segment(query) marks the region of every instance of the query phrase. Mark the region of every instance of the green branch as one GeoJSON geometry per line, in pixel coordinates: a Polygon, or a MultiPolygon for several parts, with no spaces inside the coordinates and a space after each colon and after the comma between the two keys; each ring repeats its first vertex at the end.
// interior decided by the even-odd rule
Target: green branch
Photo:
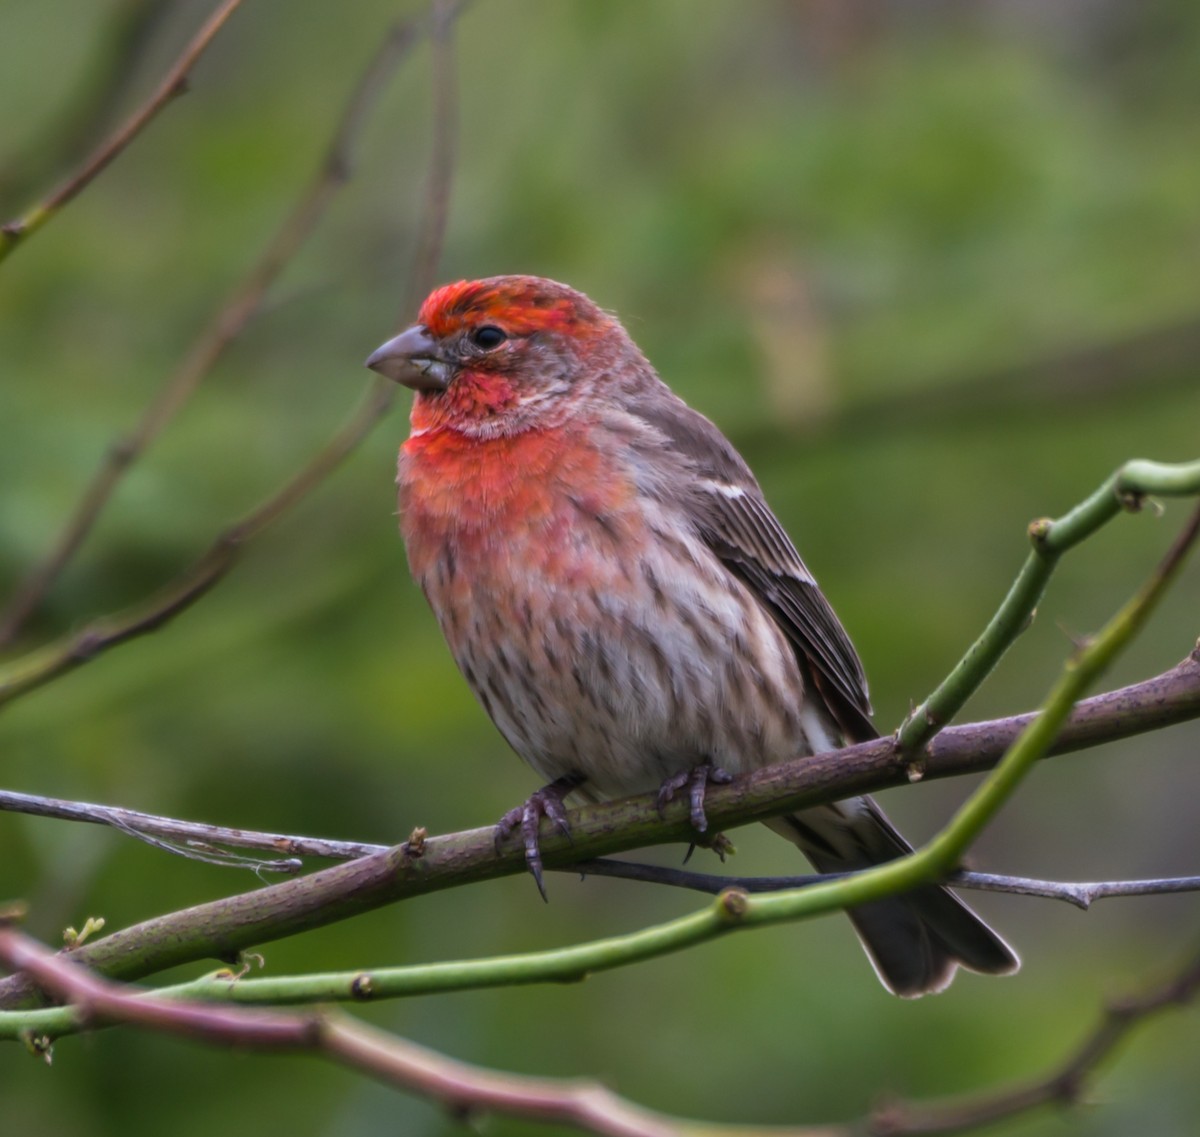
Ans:
{"type": "Polygon", "coordinates": [[[902,752],[913,760],[939,730],[954,717],[989,674],[1012,643],[1027,628],[1060,557],[1122,511],[1138,511],[1148,496],[1191,496],[1200,494],[1200,461],[1183,464],[1166,464],[1134,459],[1123,465],[1090,497],[1057,520],[1041,519],[1030,524],[1029,535],[1033,548],[1014,584],[987,627],[943,682],[903,723],[895,736],[902,752]]]}
{"type": "MultiPolygon", "coordinates": [[[[361,971],[249,980],[219,974],[157,992],[179,998],[279,1004],[332,1000],[355,1001],[474,988],[582,979],[588,974],[670,954],[737,929],[803,919],[875,900],[943,878],[955,869],[969,846],[1011,795],[1034,763],[1047,754],[1076,702],[1142,628],[1177,573],[1200,531],[1200,511],[1198,507],[1153,576],[1092,641],[1070,659],[1037,717],[1028,725],[997,767],[936,837],[912,854],[855,875],[775,894],[751,896],[736,889],[726,890],[702,910],[648,929],[574,947],[498,958],[361,971]]],[[[70,1007],[45,1011],[0,1012],[0,1037],[25,1037],[31,1033],[58,1034],[81,1026],[70,1007]]],[[[408,854],[395,867],[413,860],[408,854]]]]}

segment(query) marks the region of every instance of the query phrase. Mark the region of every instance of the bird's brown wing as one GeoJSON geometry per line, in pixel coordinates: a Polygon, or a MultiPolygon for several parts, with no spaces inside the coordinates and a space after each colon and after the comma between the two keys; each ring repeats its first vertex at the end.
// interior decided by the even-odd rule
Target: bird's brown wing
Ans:
{"type": "Polygon", "coordinates": [[[771,512],[751,471],[729,441],[708,419],[661,389],[657,397],[634,406],[633,412],[663,435],[689,468],[692,476],[680,479],[679,491],[699,533],[724,565],[748,586],[788,636],[812,680],[849,740],[864,740],[875,736],[864,670],[851,641],[778,519],[771,512]]]}

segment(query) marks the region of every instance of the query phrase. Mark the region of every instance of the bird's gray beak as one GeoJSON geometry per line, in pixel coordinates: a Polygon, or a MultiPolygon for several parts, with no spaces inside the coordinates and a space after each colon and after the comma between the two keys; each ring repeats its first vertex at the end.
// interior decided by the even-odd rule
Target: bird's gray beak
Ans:
{"type": "Polygon", "coordinates": [[[367,367],[392,380],[414,390],[423,392],[442,391],[447,387],[452,376],[452,366],[444,356],[438,343],[430,334],[426,327],[418,323],[385,343],[369,356],[365,363],[367,367]]]}

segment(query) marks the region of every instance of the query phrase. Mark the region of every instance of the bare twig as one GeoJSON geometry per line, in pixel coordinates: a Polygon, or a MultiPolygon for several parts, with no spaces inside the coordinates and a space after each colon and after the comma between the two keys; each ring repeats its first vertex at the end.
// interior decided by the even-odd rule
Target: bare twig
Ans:
{"type": "Polygon", "coordinates": [[[457,145],[458,91],[456,82],[453,31],[455,22],[470,0],[434,0],[431,21],[433,76],[432,107],[432,141],[425,197],[423,222],[418,233],[418,244],[408,285],[396,323],[402,327],[412,318],[420,302],[433,285],[447,230],[457,145]]]}
{"type": "MultiPolygon", "coordinates": [[[[1086,911],[1094,901],[1107,898],[1155,895],[1200,891],[1200,876],[1093,882],[1054,881],[998,874],[961,871],[946,879],[955,888],[1008,893],[1063,901],[1086,911]]],[[[560,871],[577,873],[581,876],[601,876],[670,886],[716,895],[728,888],[735,888],[750,893],[783,891],[841,878],[852,874],[812,874],[754,877],[702,873],[663,866],[600,858],[562,867],[560,871]]]]}
{"type": "Polygon", "coordinates": [[[224,0],[188,44],[154,92],[78,169],[42,201],[32,207],[21,216],[0,227],[0,261],[88,186],[133,140],[164,107],[187,89],[187,77],[193,66],[240,4],[242,0],[224,0]]]}
{"type": "Polygon", "coordinates": [[[0,791],[0,811],[108,825],[138,839],[158,842],[169,851],[189,856],[194,850],[211,851],[224,847],[260,850],[286,856],[284,861],[247,860],[244,866],[255,870],[294,871],[300,867],[297,857],[306,856],[343,860],[353,859],[386,850],[386,846],[299,836],[267,833],[187,821],[117,807],[31,795],[10,791],[0,791]]]}
{"type": "MultiPolygon", "coordinates": [[[[358,407],[319,452],[269,498],[221,534],[197,562],[156,595],[121,612],[94,621],[69,636],[18,659],[0,669],[0,706],[78,667],[111,648],[159,628],[196,602],[234,566],[243,547],[313,490],[347,458],[392,406],[397,386],[388,380],[372,381],[358,407]]],[[[453,163],[444,158],[432,169],[423,230],[428,232],[425,259],[414,264],[406,294],[423,294],[433,285],[434,259],[440,249],[453,163]]],[[[435,54],[435,100],[439,109],[435,114],[435,153],[444,148],[439,131],[447,130],[453,116],[453,100],[446,92],[453,88],[452,55],[446,47],[435,54]]],[[[449,36],[453,18],[465,5],[439,0],[434,19],[435,34],[445,39],[449,36]]]]}
{"type": "Polygon", "coordinates": [[[1190,1004],[1200,988],[1200,956],[1196,956],[1172,977],[1144,994],[1112,1002],[1104,1010],[1099,1022],[1061,1066],[1047,1075],[1013,1089],[947,1103],[924,1105],[891,1103],[869,1120],[869,1131],[879,1137],[925,1137],[976,1130],[1014,1116],[1020,1115],[1046,1104],[1073,1104],[1079,1101],[1098,1068],[1135,1027],[1161,1011],[1190,1004]]]}
{"type": "Polygon", "coordinates": [[[157,438],[258,311],[269,288],[311,234],[333,198],[350,177],[353,148],[365,120],[387,81],[418,39],[420,27],[414,21],[392,28],[360,77],[337,124],[317,172],[263,252],[192,345],[183,361],[146,409],[132,433],[112,445],[47,556],[29,571],[0,619],[0,648],[12,641],[84,541],[125,473],[157,438]]]}
{"type": "MultiPolygon", "coordinates": [[[[347,861],[388,851],[387,845],[261,832],[187,821],[116,807],[25,794],[13,791],[0,791],[0,811],[107,825],[161,850],[210,864],[251,869],[256,872],[296,873],[302,869],[304,856],[347,861]],[[228,852],[228,846],[291,854],[281,859],[262,860],[228,852]]],[[[1065,882],[1006,875],[963,871],[948,879],[955,887],[1058,899],[1085,910],[1098,899],[1200,891],[1200,876],[1093,882],[1065,882]]],[[[665,866],[599,858],[555,867],[556,871],[583,876],[600,876],[682,888],[714,895],[729,887],[751,892],[780,891],[838,878],[841,874],[801,874],[753,877],[702,873],[665,866]]]]}
{"type": "Polygon", "coordinates": [[[39,186],[60,170],[77,165],[124,102],[142,62],[171,6],[171,0],[121,0],[113,5],[92,46],[92,54],[58,120],[32,139],[21,153],[0,158],[0,198],[31,197],[39,186]]]}

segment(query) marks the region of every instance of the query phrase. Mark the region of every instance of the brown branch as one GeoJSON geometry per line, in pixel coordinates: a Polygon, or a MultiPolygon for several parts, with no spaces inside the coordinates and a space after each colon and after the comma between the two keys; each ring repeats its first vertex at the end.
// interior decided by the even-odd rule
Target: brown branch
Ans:
{"type": "Polygon", "coordinates": [[[190,42],[151,95],[79,168],[42,201],[29,209],[24,215],[0,226],[0,261],[46,222],[90,184],[134,139],[169,102],[186,91],[188,74],[220,30],[240,4],[242,0],[223,0],[190,42]]]}
{"type": "Polygon", "coordinates": [[[147,408],[131,434],[112,445],[47,556],[30,569],[0,619],[0,648],[11,642],[85,540],[124,475],[167,426],[259,310],[268,289],[301,248],[340,189],[350,178],[353,148],[365,120],[388,79],[417,42],[420,28],[415,22],[393,27],[356,83],[315,174],[266,248],[192,345],[184,359],[147,408]]]}
{"type": "MultiPolygon", "coordinates": [[[[266,501],[220,534],[197,562],[152,598],[110,616],[93,621],[79,631],[0,668],[0,706],[65,674],[113,647],[161,627],[197,601],[232,568],[245,545],[312,491],[354,451],[394,402],[396,385],[383,379],[373,381],[356,410],[316,455],[266,501]]],[[[441,247],[454,164],[445,158],[433,163],[422,231],[426,233],[426,259],[414,262],[406,294],[422,294],[432,288],[435,257],[441,247]]],[[[434,154],[449,146],[441,140],[453,120],[453,98],[445,93],[453,88],[452,53],[446,47],[435,53],[434,154]]],[[[434,36],[449,37],[453,19],[467,5],[439,0],[434,17],[434,36]]]]}
{"type": "MultiPolygon", "coordinates": [[[[251,947],[335,922],[416,895],[523,872],[526,866],[519,840],[508,839],[497,850],[491,827],[427,838],[308,875],[155,918],[88,942],[73,953],[75,958],[118,979],[135,979],[178,964],[214,957],[228,959],[251,947]]],[[[891,738],[767,767],[711,790],[705,802],[711,825],[720,830],[842,798],[910,783],[910,771],[891,738]]],[[[1052,752],[1074,751],[1105,740],[1200,716],[1200,649],[1174,669],[1149,681],[1080,703],[1052,752]]],[[[571,813],[572,839],[547,831],[541,840],[546,865],[565,866],[637,847],[692,840],[687,802],[673,802],[661,818],[653,794],[585,807],[571,813]]],[[[1027,715],[947,729],[931,744],[923,776],[938,778],[988,769],[998,761],[1029,720],[1027,715]]],[[[0,980],[0,1007],[19,1007],[30,995],[20,980],[0,980]]]]}
{"type": "MultiPolygon", "coordinates": [[[[302,856],[347,861],[388,851],[387,845],[263,832],[188,821],[123,808],[0,790],[0,811],[106,825],[166,852],[222,867],[246,868],[256,872],[298,873],[303,867],[302,856]],[[256,849],[290,856],[266,860],[230,852],[229,847],[256,849]]],[[[1200,876],[1088,882],[1053,881],[1007,875],[962,871],[949,878],[955,887],[1061,900],[1086,911],[1099,899],[1200,891],[1200,876]]],[[[834,879],[843,874],[804,874],[753,877],[702,873],[660,865],[600,858],[557,867],[557,871],[579,876],[600,876],[675,887],[716,895],[730,887],[750,893],[787,890],[834,879]]]]}
{"type": "Polygon", "coordinates": [[[1097,1024],[1061,1065],[1046,1076],[1006,1091],[941,1104],[923,1105],[891,1103],[869,1120],[869,1131],[879,1137],[927,1137],[979,1129],[1005,1119],[1020,1115],[1046,1104],[1076,1104],[1101,1063],[1106,1060],[1133,1029],[1154,1014],[1173,1007],[1182,1007],[1192,1002],[1200,988],[1200,954],[1176,974],[1144,994],[1109,1003],[1097,1024]]]}
{"type": "Polygon", "coordinates": [[[457,144],[458,92],[455,80],[454,23],[471,0],[434,0],[431,19],[432,65],[432,136],[428,178],[425,194],[423,222],[418,232],[418,244],[408,285],[396,324],[402,327],[413,318],[419,304],[433,285],[447,230],[457,144]]]}

